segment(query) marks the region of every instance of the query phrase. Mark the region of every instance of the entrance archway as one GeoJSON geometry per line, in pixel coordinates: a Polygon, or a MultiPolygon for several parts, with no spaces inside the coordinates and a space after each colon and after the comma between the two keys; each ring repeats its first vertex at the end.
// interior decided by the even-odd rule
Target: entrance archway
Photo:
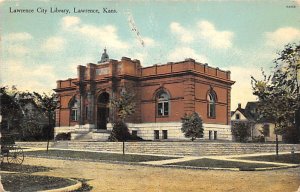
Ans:
{"type": "Polygon", "coordinates": [[[98,96],[97,103],[97,128],[100,129],[107,129],[107,124],[109,116],[109,94],[107,92],[103,92],[98,96]]]}

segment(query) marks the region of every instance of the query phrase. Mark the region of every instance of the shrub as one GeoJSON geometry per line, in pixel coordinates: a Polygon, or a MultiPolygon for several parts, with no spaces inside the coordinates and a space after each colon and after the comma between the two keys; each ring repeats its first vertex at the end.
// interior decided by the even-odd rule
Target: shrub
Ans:
{"type": "Polygon", "coordinates": [[[144,139],[138,136],[132,135],[130,136],[130,140],[135,141],[144,141],[144,139]]]}
{"type": "Polygon", "coordinates": [[[71,140],[71,133],[69,132],[67,133],[60,133],[56,135],[55,140],[71,140]]]}
{"type": "Polygon", "coordinates": [[[113,123],[113,128],[111,134],[108,139],[110,141],[124,141],[132,139],[131,138],[131,134],[130,136],[129,130],[127,126],[123,121],[119,120],[113,123]]]}
{"type": "Polygon", "coordinates": [[[290,126],[290,128],[289,126],[287,130],[286,128],[286,130],[283,134],[283,139],[285,143],[291,143],[296,144],[294,143],[299,143],[300,133],[300,132],[296,127],[290,126]]]}
{"type": "Polygon", "coordinates": [[[261,136],[255,136],[252,138],[252,142],[257,142],[261,143],[265,142],[265,139],[263,135],[259,135],[261,136]]]}
{"type": "Polygon", "coordinates": [[[22,140],[27,141],[36,141],[41,139],[42,135],[42,127],[38,122],[34,121],[27,121],[23,123],[22,124],[22,130],[23,134],[22,135],[22,140]]]}
{"type": "Polygon", "coordinates": [[[181,129],[185,136],[185,137],[190,138],[193,142],[196,138],[200,138],[203,137],[203,122],[201,118],[198,114],[198,113],[195,112],[189,115],[185,114],[183,118],[182,119],[182,127],[181,129]]]}
{"type": "Polygon", "coordinates": [[[232,122],[231,131],[233,135],[234,136],[236,141],[242,142],[246,142],[250,136],[251,134],[250,135],[251,124],[248,122],[232,122]]]}

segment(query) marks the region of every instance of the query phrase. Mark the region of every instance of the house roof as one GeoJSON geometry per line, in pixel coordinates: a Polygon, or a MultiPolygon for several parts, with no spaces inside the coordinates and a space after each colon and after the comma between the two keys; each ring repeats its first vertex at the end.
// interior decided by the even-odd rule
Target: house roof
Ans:
{"type": "Polygon", "coordinates": [[[248,102],[246,105],[245,109],[244,109],[239,106],[232,114],[231,112],[231,116],[237,111],[238,111],[244,115],[247,120],[252,121],[254,121],[258,123],[262,123],[269,122],[267,123],[273,122],[270,119],[263,117],[262,118],[258,111],[258,106],[259,102],[248,102]]]}

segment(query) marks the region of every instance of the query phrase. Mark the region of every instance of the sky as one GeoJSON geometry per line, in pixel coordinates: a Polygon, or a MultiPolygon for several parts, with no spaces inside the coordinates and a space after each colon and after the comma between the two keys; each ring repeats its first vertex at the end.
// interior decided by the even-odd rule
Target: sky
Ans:
{"type": "Polygon", "coordinates": [[[257,78],[261,78],[261,69],[272,73],[273,60],[277,57],[277,53],[282,50],[287,43],[300,43],[300,0],[272,0],[252,1],[248,0],[240,1],[219,0],[213,1],[133,1],[120,1],[64,0],[27,0],[20,1],[0,0],[0,31],[1,35],[0,86],[7,86],[16,85],[18,89],[23,90],[43,92],[49,92],[56,87],[56,80],[76,77],[76,65],[84,65],[98,62],[105,46],[110,58],[119,60],[124,56],[134,59],[139,59],[143,67],[170,62],[182,61],[187,58],[192,58],[201,63],[206,63],[210,66],[231,71],[231,79],[236,82],[232,87],[232,101],[231,110],[235,109],[240,102],[244,107],[248,101],[255,101],[256,97],[252,95],[251,82],[251,75],[257,78]],[[77,13],[85,9],[98,10],[98,13],[77,13]],[[14,11],[25,9],[30,12],[18,13],[14,11]],[[69,12],[55,12],[56,9],[61,10],[69,10],[69,12]],[[132,30],[134,25],[136,30],[132,30]]]}

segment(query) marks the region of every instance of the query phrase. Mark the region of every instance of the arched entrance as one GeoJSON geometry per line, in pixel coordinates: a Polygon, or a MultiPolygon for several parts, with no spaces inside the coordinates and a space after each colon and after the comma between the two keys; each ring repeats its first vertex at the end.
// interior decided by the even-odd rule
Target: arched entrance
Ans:
{"type": "Polygon", "coordinates": [[[100,129],[107,129],[107,124],[109,116],[109,94],[107,92],[103,92],[98,96],[97,103],[97,128],[100,129]]]}

